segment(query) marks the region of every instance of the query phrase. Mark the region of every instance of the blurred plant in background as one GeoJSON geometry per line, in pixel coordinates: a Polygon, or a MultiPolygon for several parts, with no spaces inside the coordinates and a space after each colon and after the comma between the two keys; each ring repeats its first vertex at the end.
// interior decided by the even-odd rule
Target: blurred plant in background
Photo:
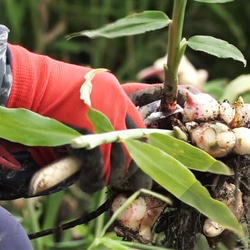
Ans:
{"type": "MultiPolygon", "coordinates": [[[[96,0],[90,1],[70,0],[25,0],[21,1],[15,0],[1,0],[0,4],[1,12],[0,23],[7,25],[10,29],[10,42],[20,44],[31,50],[51,56],[58,59],[75,63],[107,68],[117,75],[121,82],[137,80],[136,76],[139,71],[150,65],[157,59],[164,56],[166,51],[167,32],[163,30],[151,32],[138,36],[111,40],[103,39],[90,40],[86,38],[81,38],[65,41],[65,35],[81,30],[94,29],[132,13],[147,10],[161,10],[170,16],[172,8],[172,1],[134,0],[119,1],[111,0],[96,0]]],[[[250,54],[248,48],[250,44],[250,31],[247,26],[250,21],[250,1],[238,0],[225,4],[204,4],[192,1],[188,2],[184,27],[184,37],[190,37],[197,34],[204,35],[210,35],[225,40],[239,48],[249,62],[250,54]]],[[[231,60],[220,60],[212,56],[187,50],[186,55],[196,68],[203,68],[209,71],[210,80],[221,78],[231,80],[242,74],[249,73],[249,67],[243,68],[240,63],[235,63],[231,60]]]]}

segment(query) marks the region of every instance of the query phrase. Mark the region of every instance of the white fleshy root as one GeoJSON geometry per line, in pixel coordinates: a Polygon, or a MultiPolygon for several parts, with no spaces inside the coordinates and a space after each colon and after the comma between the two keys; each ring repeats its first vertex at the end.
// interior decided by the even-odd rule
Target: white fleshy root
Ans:
{"type": "Polygon", "coordinates": [[[185,125],[188,127],[190,134],[191,140],[196,146],[205,151],[214,157],[222,157],[228,154],[234,148],[236,139],[235,138],[235,134],[224,124],[217,122],[213,123],[205,123],[198,126],[192,129],[189,124],[185,125]]]}
{"type": "MultiPolygon", "coordinates": [[[[146,210],[146,204],[145,200],[141,197],[139,197],[132,203],[118,216],[117,220],[121,222],[122,224],[123,225],[135,231],[138,230],[142,219],[146,216],[147,211],[146,210]]],[[[117,209],[123,205],[123,204],[127,199],[125,196],[121,195],[116,198],[112,204],[112,211],[116,211],[117,209]]]]}
{"type": "Polygon", "coordinates": [[[186,101],[184,105],[183,114],[183,120],[184,122],[195,121],[205,121],[214,120],[219,114],[219,109],[220,105],[219,104],[211,95],[203,93],[194,94],[187,92],[186,97],[186,101]]]}
{"type": "Polygon", "coordinates": [[[208,218],[208,220],[207,218],[204,224],[203,229],[204,234],[208,237],[215,237],[221,234],[225,229],[225,228],[218,223],[208,218]]]}
{"type": "Polygon", "coordinates": [[[231,106],[229,102],[228,101],[224,101],[224,102],[220,104],[220,117],[227,125],[231,124],[235,116],[235,108],[231,106]]]}
{"type": "Polygon", "coordinates": [[[239,155],[243,155],[250,154],[250,129],[249,129],[245,127],[239,127],[241,128],[237,128],[233,129],[233,131],[236,137],[236,142],[235,146],[233,150],[233,152],[239,155]]]}
{"type": "Polygon", "coordinates": [[[30,182],[29,189],[29,194],[30,196],[34,196],[51,188],[57,185],[71,176],[77,172],[81,170],[82,162],[80,158],[73,156],[68,156],[68,157],[61,159],[46,166],[42,168],[34,174],[30,182]]]}
{"type": "MultiPolygon", "coordinates": [[[[152,241],[152,235],[151,228],[162,211],[165,205],[165,203],[151,196],[142,196],[144,197],[139,197],[132,202],[117,218],[117,220],[122,226],[127,228],[138,233],[141,237],[147,241],[152,241]]],[[[117,209],[121,207],[128,198],[122,194],[115,198],[112,204],[111,211],[114,213],[117,209]]]]}

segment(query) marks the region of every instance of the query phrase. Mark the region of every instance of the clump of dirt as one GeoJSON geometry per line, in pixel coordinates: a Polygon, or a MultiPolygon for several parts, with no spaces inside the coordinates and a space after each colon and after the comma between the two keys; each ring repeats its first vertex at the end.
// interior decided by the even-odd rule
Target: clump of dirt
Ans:
{"type": "Polygon", "coordinates": [[[169,208],[165,210],[159,218],[155,227],[155,233],[158,234],[163,232],[163,237],[159,240],[157,238],[158,244],[159,244],[168,248],[179,249],[193,249],[195,242],[197,234],[201,232],[205,219],[206,218],[191,207],[183,203],[179,203],[177,207],[173,208],[169,208]]]}

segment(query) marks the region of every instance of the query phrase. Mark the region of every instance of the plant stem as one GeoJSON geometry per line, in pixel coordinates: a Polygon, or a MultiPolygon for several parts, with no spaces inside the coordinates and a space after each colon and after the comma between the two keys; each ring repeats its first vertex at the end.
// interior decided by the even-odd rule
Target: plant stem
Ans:
{"type": "Polygon", "coordinates": [[[160,194],[153,191],[142,188],[132,194],[122,205],[122,206],[117,209],[113,214],[109,220],[103,228],[103,229],[100,235],[102,237],[104,236],[108,229],[114,222],[117,218],[132,202],[142,193],[148,195],[150,195],[160,200],[161,200],[167,204],[173,205],[172,204],[172,200],[160,194]]]}
{"type": "Polygon", "coordinates": [[[71,146],[74,148],[84,148],[91,149],[100,145],[104,143],[109,143],[118,142],[127,139],[134,139],[147,138],[148,135],[154,133],[158,133],[173,136],[173,131],[164,129],[133,129],[129,130],[122,130],[109,132],[101,134],[91,134],[77,137],[71,141],[71,146]]]}
{"type": "MultiPolygon", "coordinates": [[[[64,191],[60,191],[62,192],[58,192],[47,197],[45,206],[45,211],[46,211],[43,224],[43,229],[51,228],[57,226],[56,223],[57,216],[60,205],[62,201],[62,199],[65,193],[64,191]]],[[[45,244],[48,245],[53,242],[54,238],[54,236],[52,235],[46,237],[45,244]]]]}
{"type": "Polygon", "coordinates": [[[172,22],[170,23],[168,36],[169,42],[168,40],[167,55],[168,55],[167,64],[164,65],[165,78],[162,101],[161,104],[161,111],[173,111],[176,107],[177,92],[178,78],[178,67],[185,50],[186,44],[181,44],[182,36],[183,25],[187,0],[175,0],[173,10],[172,22]]]}
{"type": "MultiPolygon", "coordinates": [[[[30,230],[35,232],[40,230],[39,221],[39,215],[37,211],[35,211],[34,204],[35,204],[33,199],[29,199],[25,200],[26,207],[28,208],[28,212],[30,221],[30,230]]],[[[34,239],[36,240],[32,241],[32,245],[34,246],[34,249],[41,250],[43,249],[43,240],[41,239],[34,239]]]]}
{"type": "MultiPolygon", "coordinates": [[[[95,230],[95,237],[98,238],[101,236],[101,233],[104,226],[105,216],[105,214],[101,214],[101,215],[97,217],[96,221],[95,230]]],[[[99,206],[104,203],[107,199],[106,189],[104,189],[100,191],[99,198],[98,206],[99,206]]]]}

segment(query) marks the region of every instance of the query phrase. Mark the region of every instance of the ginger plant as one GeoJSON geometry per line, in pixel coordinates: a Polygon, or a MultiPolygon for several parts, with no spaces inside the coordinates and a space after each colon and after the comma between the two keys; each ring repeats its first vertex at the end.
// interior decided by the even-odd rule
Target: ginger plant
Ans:
{"type": "MultiPolygon", "coordinates": [[[[241,236],[243,235],[242,229],[234,215],[225,205],[211,197],[206,189],[202,186],[189,169],[229,176],[231,173],[227,166],[204,152],[184,142],[171,137],[172,131],[161,130],[148,132],[143,130],[121,131],[111,131],[106,134],[107,130],[100,131],[96,130],[99,134],[87,137],[80,137],[77,132],[50,120],[43,120],[43,118],[28,111],[20,110],[8,110],[1,107],[0,112],[7,116],[3,120],[1,133],[5,139],[18,142],[26,145],[41,146],[49,146],[62,145],[71,143],[73,147],[85,147],[90,148],[108,142],[122,141],[125,145],[133,158],[142,169],[164,188],[184,203],[192,206],[201,213],[241,236]],[[33,135],[24,133],[19,123],[24,112],[28,112],[30,122],[29,124],[32,128],[37,127],[33,135]],[[39,136],[39,124],[46,127],[48,128],[48,137],[39,136]],[[20,132],[14,134],[8,126],[9,119],[15,119],[14,123],[18,125],[14,130],[20,132]],[[134,139],[144,137],[148,138],[149,145],[134,139]],[[49,131],[54,134],[53,141],[51,141],[49,131]],[[40,121],[38,125],[32,121],[40,121]],[[16,134],[21,135],[19,138],[15,137],[16,134]],[[173,150],[169,147],[166,145],[172,145],[173,150]],[[190,160],[189,155],[195,156],[190,160]],[[168,162],[168,166],[164,167],[166,162],[168,162]],[[182,152],[179,156],[176,152],[182,152]],[[222,217],[221,214],[228,215],[222,217]]],[[[187,47],[209,53],[224,58],[229,57],[242,62],[246,64],[244,57],[238,49],[224,41],[207,36],[195,36],[188,39],[182,38],[182,31],[187,0],[175,0],[174,3],[172,19],[169,19],[163,12],[157,11],[148,11],[130,16],[96,30],[90,31],[84,31],[70,35],[69,37],[81,35],[87,36],[91,38],[100,37],[112,38],[131,35],[135,35],[169,26],[169,32],[167,49],[168,59],[164,66],[165,78],[163,93],[160,106],[162,112],[168,111],[172,112],[179,108],[176,105],[178,77],[177,74],[179,63],[187,47]]],[[[95,123],[108,124],[101,116],[94,111],[90,109],[89,114],[89,118],[95,127],[95,123]]],[[[203,2],[211,3],[216,1],[210,0],[199,0],[203,2]]],[[[221,0],[218,2],[226,2],[230,0],[221,0]]]]}

